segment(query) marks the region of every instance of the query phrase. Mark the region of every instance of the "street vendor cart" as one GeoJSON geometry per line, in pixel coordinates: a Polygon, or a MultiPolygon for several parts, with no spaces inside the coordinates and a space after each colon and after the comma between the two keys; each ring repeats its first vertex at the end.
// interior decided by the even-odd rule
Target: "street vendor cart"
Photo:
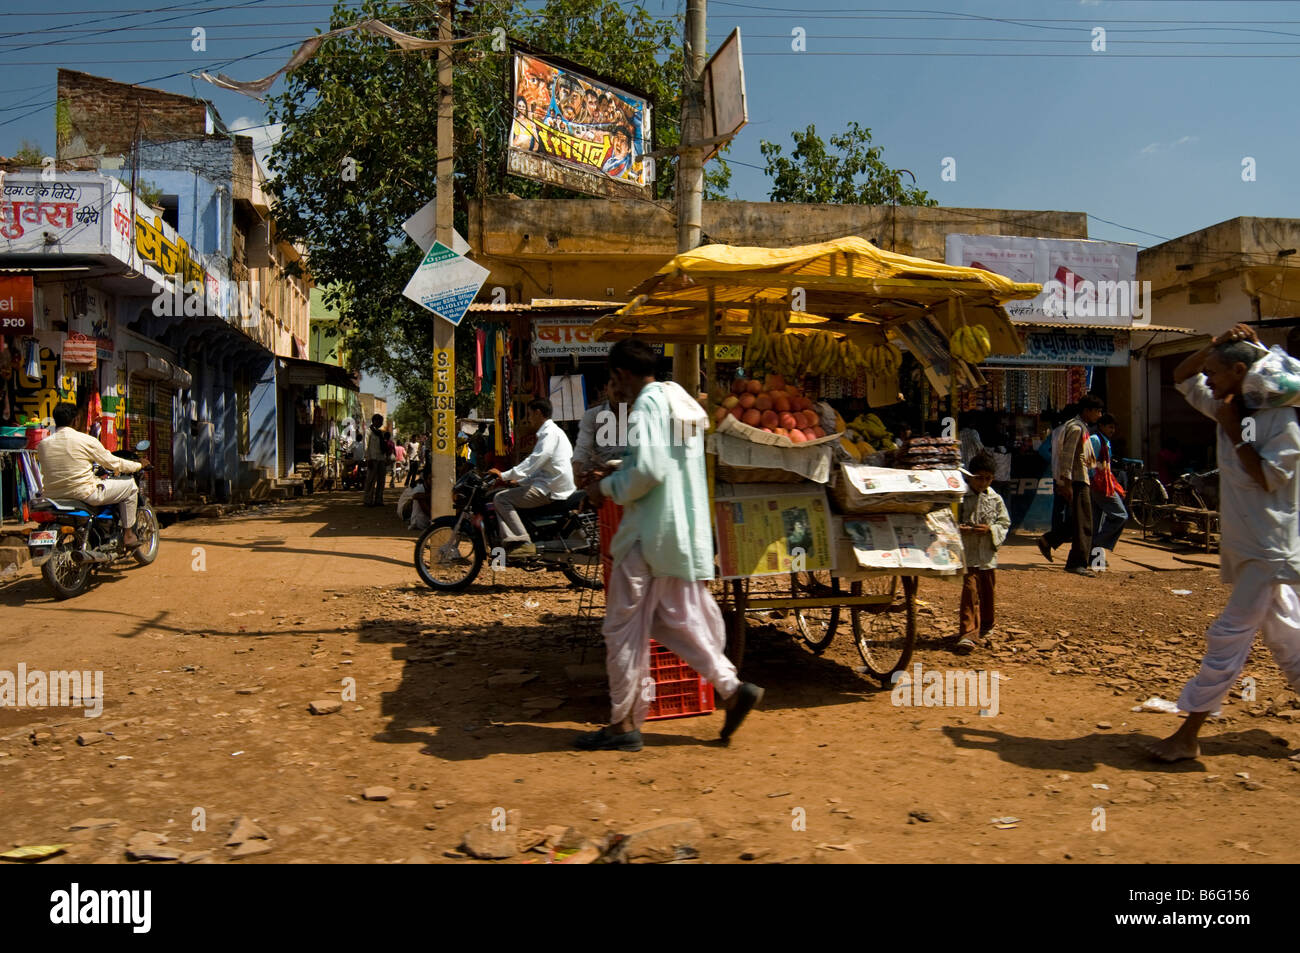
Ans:
{"type": "Polygon", "coordinates": [[[884,684],[908,664],[917,638],[918,577],[962,574],[962,544],[952,511],[966,488],[958,467],[955,420],[941,434],[895,442],[873,413],[847,423],[818,393],[831,379],[864,382],[873,408],[899,401],[898,375],[904,347],[940,392],[982,383],[977,365],[990,353],[1019,354],[1023,346],[1002,305],[1039,294],[1040,285],[1021,283],[979,269],[948,265],[882,250],[858,237],[830,242],[780,249],[711,245],[678,255],[634,290],[633,301],[595,324],[602,339],[636,336],[649,341],[704,346],[707,409],[714,424],[706,442],[719,563],[719,600],[728,621],[728,654],[739,667],[743,660],[748,613],[784,613],[811,650],[825,651],[841,622],[848,622],[867,670],[884,684]],[[741,374],[718,377],[715,346],[744,344],[741,374]]]}

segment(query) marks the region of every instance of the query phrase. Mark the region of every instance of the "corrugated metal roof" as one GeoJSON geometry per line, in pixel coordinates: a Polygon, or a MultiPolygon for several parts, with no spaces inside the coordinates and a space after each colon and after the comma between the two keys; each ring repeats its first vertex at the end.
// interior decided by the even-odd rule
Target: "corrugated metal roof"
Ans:
{"type": "Polygon", "coordinates": [[[1139,324],[1127,326],[1108,324],[1088,324],[1076,322],[1049,323],[1045,322],[1017,320],[1013,318],[1011,323],[1018,328],[1032,329],[1037,328],[1101,330],[1141,332],[1171,332],[1187,334],[1195,334],[1200,333],[1192,329],[1170,326],[1139,324]]]}
{"type": "Polygon", "coordinates": [[[472,303],[469,307],[471,311],[504,312],[521,312],[564,309],[618,310],[624,306],[627,302],[613,301],[600,301],[581,299],[534,299],[529,303],[510,303],[478,302],[472,303]]]}

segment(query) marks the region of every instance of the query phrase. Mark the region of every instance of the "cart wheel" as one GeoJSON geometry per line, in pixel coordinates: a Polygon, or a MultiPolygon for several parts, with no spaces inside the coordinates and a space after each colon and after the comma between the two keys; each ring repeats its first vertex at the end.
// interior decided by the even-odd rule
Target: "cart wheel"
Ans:
{"type": "MultiPolygon", "coordinates": [[[[874,676],[886,687],[890,686],[893,672],[905,669],[911,659],[917,635],[916,608],[917,577],[905,575],[902,579],[903,601],[895,600],[879,607],[854,607],[851,614],[855,643],[869,673],[874,676]]],[[[893,595],[898,591],[899,576],[870,578],[865,584],[855,584],[855,595],[860,586],[866,585],[863,594],[893,595]]]]}
{"type": "Polygon", "coordinates": [[[745,612],[746,596],[743,579],[732,580],[733,607],[727,630],[727,639],[726,654],[739,672],[743,664],[746,636],[746,623],[745,612]]]}
{"type": "MultiPolygon", "coordinates": [[[[806,644],[817,654],[821,654],[832,642],[839,620],[840,606],[803,609],[797,607],[792,610],[797,631],[806,644]]],[[[791,596],[796,599],[803,595],[811,597],[824,597],[836,595],[841,591],[839,579],[826,572],[800,572],[791,574],[791,596]]]]}

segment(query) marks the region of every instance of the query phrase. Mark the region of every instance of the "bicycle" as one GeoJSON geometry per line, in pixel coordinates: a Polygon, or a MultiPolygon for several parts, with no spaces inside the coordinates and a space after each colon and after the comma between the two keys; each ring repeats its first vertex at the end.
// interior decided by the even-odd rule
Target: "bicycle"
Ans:
{"type": "Polygon", "coordinates": [[[1143,460],[1131,458],[1123,458],[1120,462],[1119,472],[1125,476],[1123,481],[1128,496],[1127,500],[1130,518],[1145,531],[1152,529],[1156,520],[1158,512],[1155,507],[1169,503],[1169,493],[1163,483],[1152,473],[1146,470],[1143,460]]]}

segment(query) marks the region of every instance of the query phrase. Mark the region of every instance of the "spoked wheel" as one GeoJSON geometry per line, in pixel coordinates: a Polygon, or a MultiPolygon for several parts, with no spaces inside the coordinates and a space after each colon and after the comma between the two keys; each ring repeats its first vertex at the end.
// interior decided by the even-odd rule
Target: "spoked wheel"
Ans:
{"type": "Polygon", "coordinates": [[[133,558],[141,565],[149,565],[156,559],[159,547],[159,535],[156,515],[150,506],[145,505],[138,508],[135,531],[141,545],[132,551],[133,558]]]}
{"type": "Polygon", "coordinates": [[[92,570],[90,562],[80,563],[72,559],[73,546],[68,537],[62,537],[53,554],[42,566],[42,576],[58,600],[65,600],[79,595],[88,589],[92,570]]]}
{"type": "MultiPolygon", "coordinates": [[[[815,653],[821,654],[833,640],[840,616],[840,607],[802,608],[796,606],[793,611],[796,629],[803,640],[815,653]]],[[[832,597],[841,592],[839,580],[828,572],[791,572],[791,594],[793,598],[832,597]]]]}
{"type": "Polygon", "coordinates": [[[1163,484],[1154,475],[1147,473],[1141,476],[1130,492],[1129,501],[1130,512],[1135,522],[1146,531],[1151,531],[1158,515],[1154,507],[1168,502],[1168,495],[1163,484]]]}
{"type": "Polygon", "coordinates": [[[854,607],[851,614],[855,642],[868,672],[888,688],[893,673],[905,669],[910,661],[917,637],[916,608],[917,577],[901,576],[902,601],[896,598],[900,576],[874,577],[863,583],[855,583],[853,594],[873,594],[891,596],[891,602],[877,606],[854,607]]]}
{"type": "Polygon", "coordinates": [[[471,584],[481,569],[483,558],[474,539],[464,528],[456,530],[457,517],[447,516],[436,519],[416,542],[414,559],[417,570],[422,580],[433,589],[446,592],[461,592],[471,584]]]}

